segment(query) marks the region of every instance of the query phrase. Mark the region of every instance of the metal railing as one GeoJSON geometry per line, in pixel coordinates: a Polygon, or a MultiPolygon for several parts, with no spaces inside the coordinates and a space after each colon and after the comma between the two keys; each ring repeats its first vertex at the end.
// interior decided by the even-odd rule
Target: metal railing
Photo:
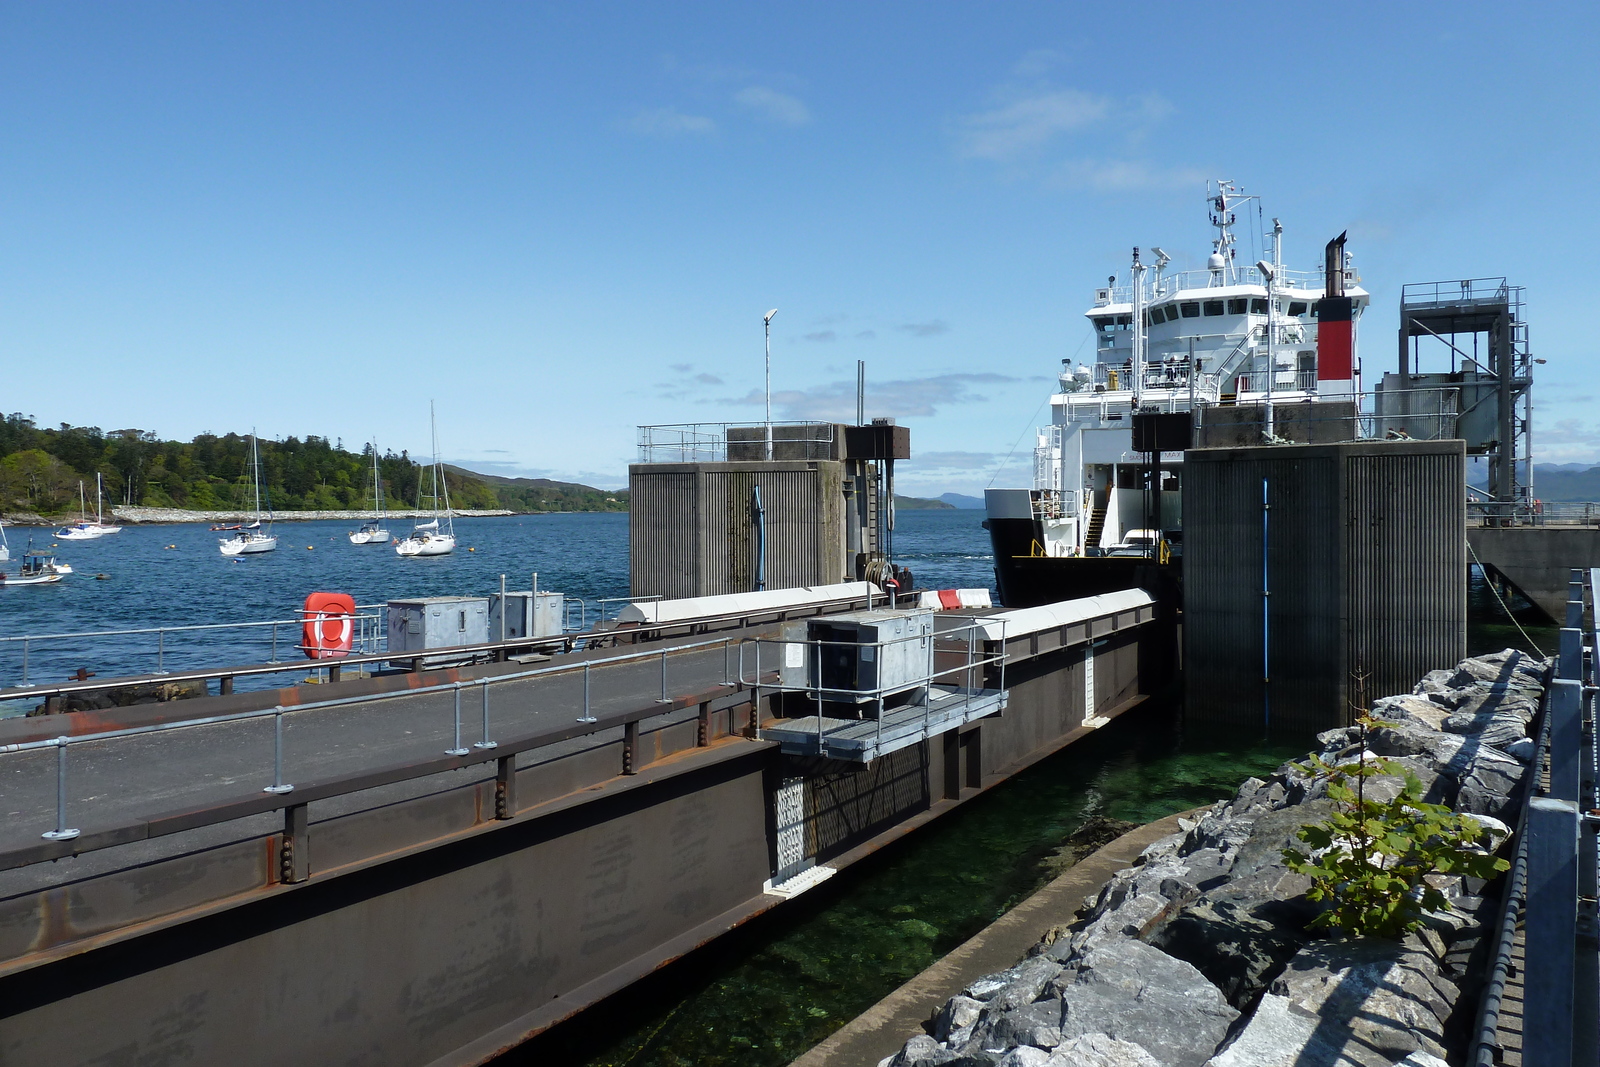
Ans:
{"type": "Polygon", "coordinates": [[[1492,304],[1505,303],[1515,309],[1520,307],[1523,286],[1509,286],[1506,277],[1494,277],[1403,284],[1401,309],[1414,309],[1475,304],[1492,304]]]}
{"type": "Polygon", "coordinates": [[[1583,627],[1585,583],[1593,605],[1600,606],[1600,570],[1572,571],[1564,628],[1536,730],[1535,754],[1525,773],[1524,803],[1519,819],[1516,857],[1506,883],[1490,976],[1479,1011],[1471,1060],[1475,1067],[1491,1067],[1498,1062],[1500,1015],[1506,985],[1512,976],[1512,958],[1519,916],[1524,929],[1522,1062],[1529,1067],[1565,1067],[1596,1062],[1600,1052],[1600,947],[1597,943],[1596,895],[1600,887],[1600,852],[1595,844],[1600,827],[1600,739],[1596,731],[1597,655],[1600,651],[1600,623],[1592,613],[1588,630],[1583,627]]]}
{"type": "MultiPolygon", "coordinates": [[[[1162,299],[1185,290],[1201,290],[1229,286],[1266,286],[1266,280],[1254,265],[1231,268],[1231,277],[1204,269],[1188,270],[1165,273],[1149,282],[1146,300],[1162,299]]],[[[1281,268],[1276,274],[1273,295],[1280,297],[1291,296],[1307,299],[1319,299],[1325,291],[1324,271],[1320,269],[1309,271],[1281,268]]],[[[1131,284],[1110,287],[1111,303],[1128,304],[1132,299],[1131,284]]],[[[1358,280],[1353,271],[1346,270],[1347,284],[1357,284],[1358,280]]]]}
{"type": "Polygon", "coordinates": [[[1600,502],[1517,501],[1506,502],[1468,499],[1467,506],[1469,524],[1504,526],[1600,526],[1600,502]]]}
{"type": "MultiPolygon", "coordinates": [[[[703,423],[646,425],[637,427],[638,463],[756,461],[766,459],[767,423],[703,423]]],[[[772,458],[776,460],[832,459],[834,450],[834,424],[821,422],[786,422],[771,424],[772,458]]]]}
{"type": "Polygon", "coordinates": [[[884,718],[892,710],[886,706],[887,699],[920,690],[922,695],[911,704],[923,709],[922,736],[929,738],[934,690],[939,680],[959,675],[962,684],[952,686],[962,699],[961,708],[969,711],[975,696],[986,695],[978,684],[988,667],[998,667],[997,692],[1005,692],[1005,620],[1001,619],[1001,634],[993,652],[979,652],[979,646],[987,640],[980,625],[997,621],[993,618],[940,612],[933,632],[867,642],[822,639],[744,638],[739,645],[738,682],[742,688],[761,688],[780,693],[803,693],[815,704],[819,753],[825,741],[824,704],[830,700],[876,710],[876,744],[882,747],[884,718]],[[858,661],[875,663],[874,676],[880,677],[886,649],[905,644],[926,644],[927,654],[917,673],[904,675],[868,688],[847,688],[823,685],[823,648],[852,649],[858,661]],[[807,680],[801,684],[784,681],[781,668],[777,683],[759,684],[763,669],[761,646],[782,646],[779,654],[771,657],[771,662],[792,669],[803,667],[807,680]],[[964,636],[964,662],[942,670],[937,668],[938,642],[959,640],[964,636]],[[753,649],[751,678],[746,678],[746,647],[753,649]],[[797,646],[801,663],[795,663],[797,646]],[[950,626],[958,620],[966,625],[950,626]]]}
{"type": "MultiPolygon", "coordinates": [[[[145,651],[127,651],[119,654],[128,659],[155,657],[157,675],[167,675],[168,635],[187,635],[225,631],[268,630],[269,657],[267,663],[279,663],[279,650],[304,652],[306,648],[298,643],[298,635],[306,620],[302,617],[293,619],[148,627],[108,630],[0,636],[0,647],[20,647],[20,685],[29,686],[32,654],[37,646],[69,641],[155,635],[155,648],[145,651]],[[294,636],[288,642],[280,641],[280,630],[287,627],[294,636]]],[[[358,624],[352,638],[352,653],[359,655],[368,655],[383,652],[387,637],[382,614],[368,614],[381,611],[387,606],[382,604],[357,605],[358,614],[350,617],[358,624]]]]}
{"type": "MultiPolygon", "coordinates": [[[[492,738],[491,690],[509,683],[562,674],[582,673],[583,683],[578,728],[563,731],[549,743],[591,734],[617,724],[600,725],[591,698],[592,670],[638,660],[660,659],[660,697],[654,702],[663,709],[634,717],[640,719],[670,713],[668,662],[672,655],[720,645],[723,649],[723,686],[735,685],[731,648],[740,639],[730,636],[513,672],[470,681],[457,681],[390,692],[341,698],[90,733],[0,745],[0,758],[28,752],[56,750],[55,827],[40,834],[46,842],[78,842],[59,854],[75,854],[123,843],[127,836],[115,834],[81,840],[82,828],[71,826],[67,800],[68,753],[71,747],[270,718],[275,726],[271,781],[260,788],[263,794],[284,799],[279,802],[253,804],[252,813],[275,810],[297,803],[286,798],[296,787],[286,780],[284,723],[287,717],[331,709],[375,704],[427,694],[452,693],[453,744],[442,753],[456,762],[447,767],[426,766],[411,775],[392,776],[390,781],[400,781],[497,759],[498,743],[492,738]],[[462,694],[470,688],[480,691],[480,739],[469,747],[462,740],[462,694]]],[[[34,850],[15,862],[16,854],[0,861],[0,870],[54,858],[53,850],[34,850]]],[[[240,816],[226,814],[226,805],[210,805],[221,815],[185,822],[185,828],[229,821],[240,816]]]]}

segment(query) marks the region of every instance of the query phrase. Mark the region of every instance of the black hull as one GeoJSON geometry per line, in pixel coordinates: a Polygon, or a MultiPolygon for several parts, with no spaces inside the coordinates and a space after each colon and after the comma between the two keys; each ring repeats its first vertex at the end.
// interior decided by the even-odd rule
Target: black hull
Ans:
{"type": "Polygon", "coordinates": [[[1142,557],[1049,557],[1032,554],[1037,551],[1039,532],[1031,519],[989,519],[995,562],[996,583],[1002,605],[1011,608],[1027,607],[1140,587],[1154,594],[1163,604],[1176,607],[1181,604],[1181,558],[1165,564],[1142,557]]]}

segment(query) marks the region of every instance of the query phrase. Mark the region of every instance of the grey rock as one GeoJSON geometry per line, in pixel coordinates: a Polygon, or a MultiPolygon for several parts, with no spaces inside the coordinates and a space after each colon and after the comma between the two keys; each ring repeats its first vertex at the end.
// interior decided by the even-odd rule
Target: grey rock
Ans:
{"type": "Polygon", "coordinates": [[[1339,1065],[1386,1065],[1418,1051],[1442,1057],[1443,1022],[1457,993],[1429,954],[1375,939],[1314,943],[1297,954],[1226,1049],[1210,1060],[1211,1067],[1315,1067],[1339,1065]]]}
{"type": "Polygon", "coordinates": [[[1186,897],[1195,888],[1183,879],[1188,870],[1181,861],[1126,869],[1111,877],[1085,915],[1082,924],[1069,939],[1062,939],[1045,950],[1051,959],[1064,961],[1087,950],[1090,945],[1101,941],[1140,936],[1156,922],[1175,909],[1173,894],[1180,893],[1186,897]]]}
{"type": "Polygon", "coordinates": [[[1446,691],[1439,696],[1450,701],[1448,707],[1443,705],[1440,699],[1428,699],[1415,696],[1391,696],[1374,702],[1371,709],[1372,716],[1379,720],[1437,730],[1441,728],[1441,723],[1449,713],[1448,708],[1454,705],[1454,691],[1446,691]]]}
{"type": "Polygon", "coordinates": [[[890,1061],[891,1067],[933,1067],[949,1063],[956,1058],[956,1054],[942,1047],[937,1041],[925,1034],[919,1034],[908,1040],[902,1048],[890,1061]]]}
{"type": "Polygon", "coordinates": [[[1115,1038],[1103,1033],[1086,1033],[1057,1048],[1047,1062],[1050,1067],[1165,1067],[1139,1044],[1115,1038]]]}
{"type": "Polygon", "coordinates": [[[1229,813],[1226,805],[1219,804],[1203,816],[1189,833],[1181,850],[1180,855],[1206,848],[1216,848],[1223,851],[1235,848],[1249,837],[1253,818],[1229,813]]]}
{"type": "Polygon", "coordinates": [[[1412,1053],[1394,1065],[1394,1067],[1449,1067],[1446,1061],[1439,1057],[1423,1051],[1418,1051],[1412,1053]]]}
{"type": "Polygon", "coordinates": [[[1061,1029],[1064,1041],[1096,1032],[1140,1045],[1157,1060],[1172,1067],[1198,1067],[1206,1061],[1239,1014],[1194,967],[1141,942],[1129,940],[1117,945],[1102,945],[1087,953],[1069,974],[1063,974],[1051,988],[1065,1003],[1061,1029]]]}
{"type": "Polygon", "coordinates": [[[1022,1046],[1005,1053],[996,1063],[996,1067],[1042,1067],[1050,1060],[1050,1053],[1036,1047],[1022,1046]]]}
{"type": "Polygon", "coordinates": [[[1052,1050],[1063,1041],[1060,1025],[1063,1010],[1061,1000],[1047,999],[998,1012],[992,1009],[987,1013],[984,1021],[974,1028],[967,1047],[976,1047],[997,1053],[1023,1045],[1052,1050]]]}
{"type": "Polygon", "coordinates": [[[1357,740],[1359,735],[1359,730],[1354,727],[1339,727],[1316,733],[1315,738],[1324,751],[1341,749],[1357,740]]]}
{"type": "Polygon", "coordinates": [[[1498,818],[1509,813],[1512,806],[1510,798],[1525,770],[1524,764],[1490,747],[1482,747],[1473,754],[1462,775],[1456,805],[1457,810],[1468,813],[1490,815],[1498,818]]]}
{"type": "Polygon", "coordinates": [[[1427,697],[1435,693],[1450,692],[1450,681],[1456,672],[1452,670],[1434,670],[1426,673],[1413,689],[1413,694],[1418,696],[1427,697]]]}
{"type": "Polygon", "coordinates": [[[1464,737],[1412,723],[1406,723],[1396,727],[1379,727],[1370,732],[1369,747],[1374,754],[1385,757],[1421,757],[1427,760],[1436,772],[1449,774],[1465,742],[1464,737]]]}
{"type": "Polygon", "coordinates": [[[983,1002],[974,998],[958,994],[947,1001],[936,1017],[934,1035],[939,1042],[948,1042],[952,1032],[972,1026],[979,1019],[984,1007],[983,1002]]]}
{"type": "Polygon", "coordinates": [[[1297,921],[1273,921],[1267,908],[1267,917],[1253,913],[1250,901],[1200,899],[1156,930],[1150,938],[1152,944],[1178,959],[1190,963],[1221,992],[1231,1005],[1242,1010],[1256,999],[1283,966],[1308,940],[1297,921]]]}
{"type": "Polygon", "coordinates": [[[1032,1003],[1052,980],[1062,972],[1062,964],[1048,955],[1031,956],[1013,969],[1014,976],[1008,984],[988,1001],[987,1011],[992,1016],[1032,1003]]]}
{"type": "Polygon", "coordinates": [[[987,1001],[1007,986],[1016,978],[1017,967],[1013,967],[1005,971],[983,976],[970,983],[963,991],[963,995],[980,1001],[987,1001]]]}
{"type": "Polygon", "coordinates": [[[1535,751],[1535,742],[1530,738],[1525,737],[1502,747],[1502,750],[1520,762],[1526,764],[1532,761],[1535,751]]]}

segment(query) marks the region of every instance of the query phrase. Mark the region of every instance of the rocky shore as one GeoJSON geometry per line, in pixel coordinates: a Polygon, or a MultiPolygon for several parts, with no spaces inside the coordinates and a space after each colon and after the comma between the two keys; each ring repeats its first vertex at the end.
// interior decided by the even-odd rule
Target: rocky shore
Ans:
{"type": "MultiPolygon", "coordinates": [[[[1305,929],[1321,908],[1305,896],[1311,880],[1288,869],[1282,855],[1301,826],[1323,820],[1334,808],[1327,775],[1307,773],[1291,761],[1266,780],[1248,779],[1235,795],[1145,849],[1135,865],[1118,873],[1068,921],[1050,929],[1015,967],[973,981],[881,1067],[1332,1067],[1438,1067],[1463,1055],[1489,950],[1494,901],[1482,897],[1483,883],[1457,876],[1432,876],[1452,904],[1400,941],[1343,938],[1305,929]]],[[[1541,699],[1548,663],[1509,649],[1428,674],[1411,693],[1374,701],[1372,716],[1393,724],[1368,733],[1368,755],[1390,757],[1423,784],[1426,799],[1471,815],[1486,826],[1492,847],[1505,847],[1514,796],[1534,748],[1528,733],[1541,699]]],[[[1359,731],[1352,726],[1319,734],[1321,758],[1343,766],[1360,758],[1359,731]]],[[[1402,779],[1388,775],[1367,780],[1368,795],[1398,796],[1402,779]]]]}
{"type": "MultiPolygon", "coordinates": [[[[207,511],[146,507],[116,507],[111,510],[117,520],[131,524],[206,523],[231,523],[253,521],[254,512],[228,511],[207,511]]],[[[361,522],[371,518],[371,511],[341,510],[276,512],[273,517],[278,522],[295,521],[331,520],[361,522]]],[[[434,513],[430,510],[392,510],[385,513],[388,520],[407,520],[415,518],[431,518],[434,513]]],[[[454,511],[457,517],[500,517],[515,514],[508,510],[469,510],[454,511]]]]}

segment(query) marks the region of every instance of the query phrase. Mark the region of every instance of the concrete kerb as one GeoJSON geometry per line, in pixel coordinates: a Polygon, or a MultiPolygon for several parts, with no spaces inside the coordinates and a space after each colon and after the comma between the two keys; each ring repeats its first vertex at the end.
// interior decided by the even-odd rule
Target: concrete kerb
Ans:
{"type": "Polygon", "coordinates": [[[948,999],[980,976],[1001,971],[1015,964],[1051,927],[1071,922],[1080,903],[1093,896],[1114,873],[1131,865],[1138,855],[1154,841],[1179,831],[1178,819],[1197,817],[1204,807],[1166,817],[1126,833],[1088,856],[797,1059],[789,1067],[871,1067],[899,1050],[948,999]]]}

